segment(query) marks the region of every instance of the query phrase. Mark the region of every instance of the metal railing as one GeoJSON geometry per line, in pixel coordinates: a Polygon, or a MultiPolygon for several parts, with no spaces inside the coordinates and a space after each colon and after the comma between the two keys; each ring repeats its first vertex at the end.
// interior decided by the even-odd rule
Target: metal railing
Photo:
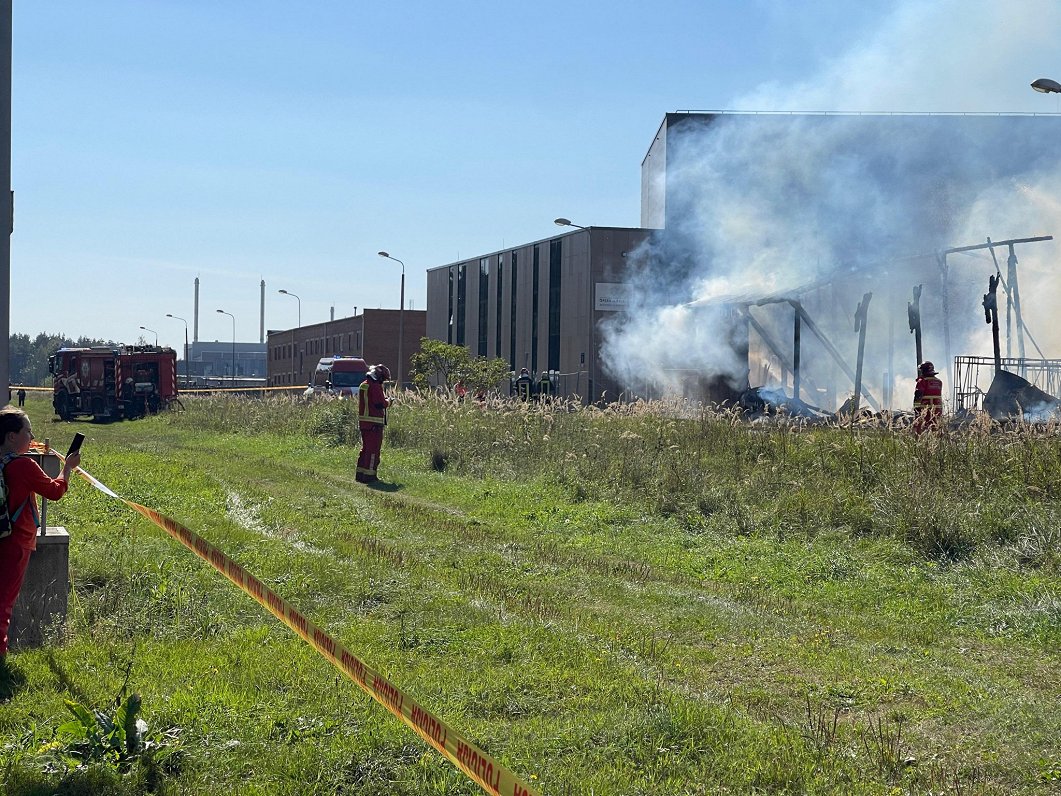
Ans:
{"type": "MultiPolygon", "coordinates": [[[[969,411],[979,411],[983,409],[983,402],[995,374],[995,360],[991,357],[958,356],[954,358],[953,399],[954,412],[969,411]]],[[[1036,387],[1052,396],[1061,396],[1061,359],[1001,358],[1002,369],[1020,376],[1036,387]]]]}

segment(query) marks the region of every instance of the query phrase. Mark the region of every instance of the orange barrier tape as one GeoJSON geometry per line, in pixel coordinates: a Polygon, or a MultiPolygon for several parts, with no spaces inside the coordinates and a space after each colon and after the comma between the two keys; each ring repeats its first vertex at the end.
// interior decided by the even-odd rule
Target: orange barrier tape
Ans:
{"type": "Polygon", "coordinates": [[[152,509],[121,497],[81,468],[77,472],[102,492],[121,501],[153,522],[209,564],[300,636],[345,674],[365,692],[395,715],[487,792],[499,796],[537,796],[537,794],[493,758],[413,699],[384,676],[366,664],[246,570],[218,549],[184,526],[152,509]]]}

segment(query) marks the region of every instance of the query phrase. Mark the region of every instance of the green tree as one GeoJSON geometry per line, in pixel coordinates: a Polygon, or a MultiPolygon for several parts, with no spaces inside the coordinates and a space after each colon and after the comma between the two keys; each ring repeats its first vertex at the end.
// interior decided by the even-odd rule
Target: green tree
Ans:
{"type": "Polygon", "coordinates": [[[420,351],[413,355],[410,377],[417,387],[442,386],[450,389],[461,380],[470,391],[497,389],[507,382],[509,373],[508,362],[499,358],[473,357],[467,348],[424,337],[420,342],[420,351]]]}

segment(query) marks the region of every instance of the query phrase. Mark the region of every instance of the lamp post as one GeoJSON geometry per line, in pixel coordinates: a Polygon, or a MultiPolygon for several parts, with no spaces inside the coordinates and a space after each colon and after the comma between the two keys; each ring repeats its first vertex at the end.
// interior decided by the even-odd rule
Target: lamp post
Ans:
{"type": "Polygon", "coordinates": [[[404,315],[404,303],[405,269],[404,262],[397,258],[393,257],[386,251],[379,251],[378,255],[384,258],[392,260],[399,263],[402,267],[400,293],[399,322],[398,357],[397,372],[397,383],[398,389],[402,389],[403,381],[404,360],[403,357],[404,325],[403,321],[404,315]]]}
{"type": "Polygon", "coordinates": [[[138,327],[142,330],[149,331],[155,335],[155,348],[158,344],[157,332],[154,330],[142,325],[138,327]]]}
{"type": "Polygon", "coordinates": [[[1030,84],[1035,91],[1042,93],[1057,93],[1061,94],[1061,84],[1054,80],[1047,78],[1039,78],[1030,84]]]}
{"type": "MultiPolygon", "coordinates": [[[[294,385],[296,380],[296,376],[295,359],[297,346],[295,333],[293,330],[292,335],[292,371],[291,384],[294,385]]],[[[298,311],[298,327],[299,331],[301,327],[301,302],[299,296],[281,288],[278,293],[296,298],[298,311]]],[[[301,371],[301,362],[298,370],[301,371]]]]}
{"type": "Polygon", "coordinates": [[[579,225],[574,223],[568,219],[562,217],[554,219],[554,223],[559,226],[567,226],[574,227],[580,229],[586,229],[586,227],[579,225]]]}
{"type": "Polygon", "coordinates": [[[233,337],[232,348],[232,370],[231,375],[232,385],[234,388],[234,384],[236,375],[236,344],[235,321],[234,315],[221,309],[217,309],[216,313],[228,315],[232,320],[232,333],[233,337]]]}
{"type": "Polygon", "coordinates": [[[185,388],[188,389],[190,384],[189,359],[188,325],[187,321],[181,317],[167,313],[166,317],[178,320],[183,322],[185,330],[185,344],[184,348],[185,358],[185,377],[186,379],[185,388]]]}

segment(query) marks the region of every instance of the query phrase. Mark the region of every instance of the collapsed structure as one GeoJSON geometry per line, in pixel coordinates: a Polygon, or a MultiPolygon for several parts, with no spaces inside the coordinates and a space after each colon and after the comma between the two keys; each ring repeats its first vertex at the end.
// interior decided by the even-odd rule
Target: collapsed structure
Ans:
{"type": "Polygon", "coordinates": [[[1054,247],[1049,233],[1057,220],[1051,199],[1061,188],[1061,161],[1051,143],[1061,131],[1061,117],[1053,115],[755,114],[683,112],[666,114],[642,164],[641,229],[577,226],[576,231],[432,269],[428,273],[427,336],[468,347],[473,354],[506,359],[514,372],[523,367],[559,372],[558,391],[588,400],[679,395],[710,401],[736,401],[750,389],[832,412],[847,404],[876,409],[908,409],[918,361],[947,362],[943,369],[952,408],[970,411],[996,407],[971,360],[991,343],[977,317],[984,281],[998,272],[1008,310],[1007,356],[1017,363],[1004,367],[1032,383],[1051,367],[1029,365],[1022,346],[1031,337],[1016,278],[1018,249],[1024,275],[1041,287],[1054,247]],[[1008,258],[1004,278],[997,257],[1008,258]]]}

